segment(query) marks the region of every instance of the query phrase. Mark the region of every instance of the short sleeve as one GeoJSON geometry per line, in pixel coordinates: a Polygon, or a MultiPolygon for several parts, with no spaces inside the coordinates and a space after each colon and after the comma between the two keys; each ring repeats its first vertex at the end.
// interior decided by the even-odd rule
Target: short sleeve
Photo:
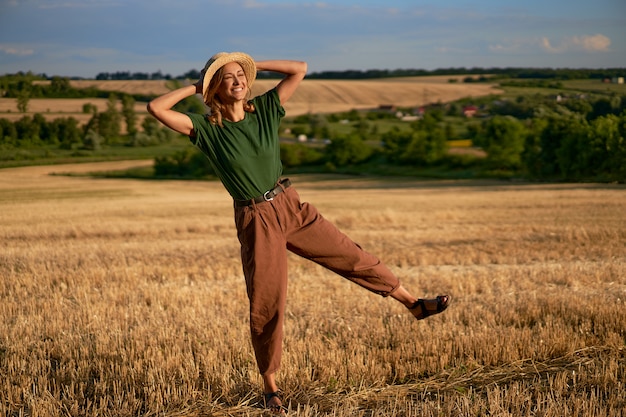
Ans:
{"type": "Polygon", "coordinates": [[[193,125],[194,136],[188,136],[193,145],[197,145],[199,140],[201,136],[206,136],[208,132],[208,124],[207,115],[203,115],[196,113],[186,113],[191,120],[193,125]]]}

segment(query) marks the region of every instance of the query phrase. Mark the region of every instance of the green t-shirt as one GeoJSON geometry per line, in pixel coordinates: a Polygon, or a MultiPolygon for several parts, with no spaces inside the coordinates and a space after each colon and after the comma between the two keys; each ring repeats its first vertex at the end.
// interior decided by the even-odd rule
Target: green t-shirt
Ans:
{"type": "Polygon", "coordinates": [[[255,107],[255,113],[246,113],[243,120],[235,123],[224,119],[222,127],[210,123],[207,116],[194,113],[187,113],[193,124],[195,136],[190,136],[190,141],[207,156],[213,168],[227,190],[234,199],[245,200],[254,198],[274,187],[282,172],[278,131],[281,118],[286,115],[276,90],[273,89],[251,100],[255,107]]]}

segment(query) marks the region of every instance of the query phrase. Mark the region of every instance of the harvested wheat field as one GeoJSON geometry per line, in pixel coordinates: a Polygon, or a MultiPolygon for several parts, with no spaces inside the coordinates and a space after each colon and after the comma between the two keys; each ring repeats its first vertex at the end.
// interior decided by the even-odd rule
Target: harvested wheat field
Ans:
{"type": "MultiPolygon", "coordinates": [[[[425,297],[447,292],[454,298],[448,311],[418,323],[402,305],[367,292],[310,262],[291,256],[287,325],[282,368],[278,376],[291,416],[623,416],[626,403],[626,188],[622,185],[543,184],[461,181],[431,181],[295,176],[294,181],[303,199],[312,203],[367,250],[380,256],[412,292],[425,297]]],[[[47,175],[51,171],[59,172],[119,169],[137,162],[0,169],[0,415],[13,416],[263,416],[260,383],[248,334],[247,304],[229,198],[219,183],[201,182],[112,180],[47,175]]]]}
{"type": "MultiPolygon", "coordinates": [[[[464,76],[429,76],[390,78],[369,80],[327,80],[305,79],[285,107],[288,116],[295,116],[308,113],[327,113],[349,111],[353,109],[367,109],[376,108],[382,105],[392,105],[402,107],[421,106],[429,103],[448,102],[467,97],[478,97],[501,92],[491,83],[463,83],[464,76]]],[[[160,95],[168,92],[167,81],[139,80],[122,81],[72,80],[71,85],[77,88],[93,87],[105,91],[121,91],[131,94],[160,95]]],[[[252,88],[252,96],[263,93],[276,85],[279,80],[257,79],[252,88]]],[[[187,79],[186,83],[195,82],[187,79]]]]}
{"type": "MultiPolygon", "coordinates": [[[[450,83],[449,79],[459,79],[463,77],[425,76],[376,80],[304,80],[292,98],[285,105],[287,116],[296,116],[309,113],[326,113],[343,112],[352,110],[377,108],[381,105],[390,105],[404,107],[422,106],[429,103],[448,102],[467,97],[477,97],[499,93],[493,84],[477,83],[450,83]]],[[[92,116],[83,112],[83,104],[92,103],[100,111],[106,110],[107,100],[95,98],[81,99],[30,99],[26,113],[17,112],[17,99],[0,98],[0,117],[14,121],[26,116],[32,117],[35,113],[40,113],[48,120],[64,117],[75,117],[81,125],[87,123],[92,116]]],[[[138,80],[123,81],[73,80],[70,84],[76,88],[92,87],[105,91],[114,91],[132,94],[159,95],[169,91],[166,81],[138,80]]],[[[279,80],[258,79],[252,89],[252,96],[260,94],[275,86],[279,80]]],[[[146,103],[137,102],[134,109],[138,116],[138,126],[147,114],[146,103]]]]}
{"type": "MultiPolygon", "coordinates": [[[[478,97],[501,92],[493,84],[473,83],[449,83],[447,79],[459,77],[427,77],[418,77],[396,78],[376,80],[304,80],[300,85],[290,100],[284,105],[287,115],[292,116],[310,113],[332,113],[349,111],[355,109],[368,109],[377,108],[382,105],[388,105],[400,107],[416,107],[434,103],[445,103],[468,97],[478,97]]],[[[256,80],[251,92],[256,95],[271,88],[276,84],[276,80],[256,80]]]]}

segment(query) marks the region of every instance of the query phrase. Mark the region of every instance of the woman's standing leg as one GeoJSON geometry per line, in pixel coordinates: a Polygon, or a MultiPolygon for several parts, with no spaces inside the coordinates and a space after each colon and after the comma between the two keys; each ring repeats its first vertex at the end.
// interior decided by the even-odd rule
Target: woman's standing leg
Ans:
{"type": "Polygon", "coordinates": [[[265,204],[235,208],[235,217],[241,249],[241,257],[250,307],[250,324],[251,336],[258,367],[261,374],[268,377],[265,381],[266,385],[272,386],[272,375],[279,369],[281,360],[284,316],[287,288],[287,259],[285,238],[270,204],[265,204]]]}
{"type": "Polygon", "coordinates": [[[250,303],[250,325],[251,337],[258,368],[263,378],[265,407],[275,415],[285,415],[281,399],[277,394],[278,388],[275,377],[281,361],[283,332],[287,287],[287,264],[286,241],[280,222],[272,205],[268,203],[240,208],[235,208],[235,220],[241,247],[241,257],[247,292],[250,303]]]}

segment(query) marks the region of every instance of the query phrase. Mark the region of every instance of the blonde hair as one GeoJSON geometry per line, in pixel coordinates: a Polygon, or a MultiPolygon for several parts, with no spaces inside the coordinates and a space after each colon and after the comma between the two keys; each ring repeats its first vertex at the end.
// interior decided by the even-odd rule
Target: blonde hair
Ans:
{"type": "MultiPolygon", "coordinates": [[[[210,113],[208,117],[211,124],[223,127],[222,116],[221,112],[223,105],[216,93],[223,80],[223,66],[216,71],[211,80],[207,89],[206,90],[203,98],[205,103],[209,107],[210,113]]],[[[250,101],[246,100],[244,104],[244,111],[251,113],[255,112],[255,107],[250,101]]],[[[251,94],[249,87],[247,85],[247,97],[251,94]]]]}

